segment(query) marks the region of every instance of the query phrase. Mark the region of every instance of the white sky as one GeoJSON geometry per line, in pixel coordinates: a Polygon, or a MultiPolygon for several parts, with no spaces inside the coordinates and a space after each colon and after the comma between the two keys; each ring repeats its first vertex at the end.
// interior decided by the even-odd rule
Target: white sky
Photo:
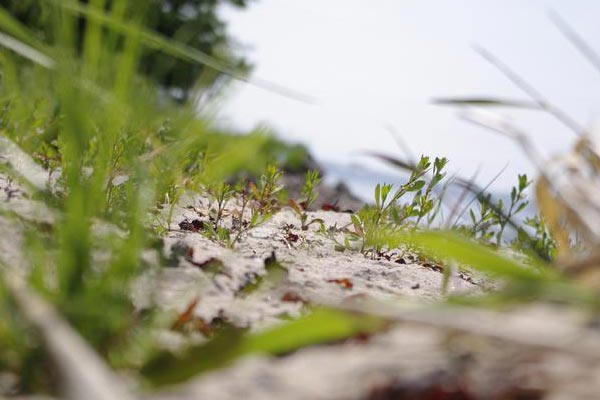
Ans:
{"type": "MultiPolygon", "coordinates": [[[[585,125],[592,126],[600,108],[600,75],[567,41],[549,19],[548,10],[555,9],[600,53],[600,0],[258,0],[243,12],[226,11],[230,33],[246,47],[245,54],[255,65],[254,75],[305,93],[318,99],[316,106],[285,98],[253,86],[235,84],[220,115],[221,122],[242,129],[250,129],[260,122],[266,122],[284,139],[306,143],[318,159],[382,167],[377,162],[359,155],[363,150],[374,150],[395,155],[402,154],[386,127],[387,123],[393,125],[414,152],[449,157],[452,169],[469,178],[480,166],[479,182],[486,182],[508,162],[510,166],[495,185],[495,190],[504,190],[514,183],[518,172],[533,172],[532,167],[513,142],[460,120],[455,110],[429,104],[433,97],[486,95],[527,99],[525,95],[471,48],[477,43],[495,54],[549,98],[585,125]]],[[[550,155],[567,148],[576,136],[549,117],[538,113],[503,109],[499,112],[513,116],[516,122],[526,128],[535,142],[550,155]]]]}

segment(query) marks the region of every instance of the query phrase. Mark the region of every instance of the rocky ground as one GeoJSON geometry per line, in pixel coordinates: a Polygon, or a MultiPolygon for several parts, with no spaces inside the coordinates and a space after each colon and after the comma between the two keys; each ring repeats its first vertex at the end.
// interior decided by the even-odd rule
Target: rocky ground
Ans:
{"type": "MultiPolygon", "coordinates": [[[[163,269],[156,292],[161,306],[181,313],[195,300],[194,314],[206,322],[222,317],[239,326],[247,326],[259,331],[280,322],[282,317],[299,317],[307,304],[361,309],[365,308],[399,321],[388,330],[365,340],[352,340],[342,343],[299,350],[285,357],[251,356],[223,370],[208,374],[188,384],[159,395],[157,399],[188,399],[192,398],[235,399],[239,398],[262,399],[487,399],[595,398],[583,392],[572,398],[574,388],[584,392],[591,388],[575,384],[573,380],[590,379],[595,372],[582,366],[578,357],[564,352],[562,346],[549,353],[540,335],[548,332],[550,345],[574,336],[572,331],[563,332],[565,325],[578,331],[581,321],[575,316],[551,307],[538,307],[510,311],[511,319],[506,319],[507,314],[469,315],[459,312],[449,321],[436,314],[429,316],[423,307],[432,306],[445,297],[442,291],[443,275],[438,267],[424,262],[410,252],[398,252],[375,257],[348,250],[341,252],[334,241],[316,232],[316,226],[304,231],[299,228],[298,218],[291,209],[284,208],[265,224],[248,232],[231,251],[190,230],[172,230],[165,238],[165,253],[170,257],[177,253],[177,268],[163,269]],[[287,270],[284,280],[246,296],[239,295],[247,281],[266,274],[265,261],[274,256],[287,270]],[[202,267],[216,260],[222,261],[222,274],[206,273],[202,267]],[[476,328],[480,323],[485,329],[479,333],[476,328]]],[[[447,294],[480,295],[494,286],[490,280],[467,273],[456,273],[451,276],[447,294]]],[[[207,199],[189,197],[174,212],[174,223],[194,221],[208,214],[207,199]]],[[[343,226],[351,222],[347,213],[316,211],[309,217],[322,219],[326,226],[343,226]]]]}
{"type": "MultiPolygon", "coordinates": [[[[376,255],[341,249],[332,238],[317,232],[317,224],[302,231],[297,214],[286,206],[265,223],[243,234],[232,249],[204,237],[195,227],[209,214],[209,200],[200,196],[188,195],[175,208],[170,229],[163,239],[164,267],[150,270],[138,279],[132,290],[132,299],[138,311],[155,305],[176,315],[186,312],[206,324],[219,319],[258,332],[303,314],[309,305],[326,305],[376,314],[391,321],[387,329],[375,335],[301,349],[281,357],[254,355],[243,358],[220,370],[205,374],[185,384],[150,394],[135,396],[159,400],[214,399],[520,399],[595,399],[600,392],[597,377],[600,372],[600,337],[588,317],[550,305],[495,311],[435,307],[446,295],[459,293],[476,296],[496,287],[490,280],[464,272],[452,274],[444,293],[441,268],[425,262],[408,250],[376,255]],[[278,279],[267,282],[254,291],[246,291],[247,286],[269,278],[268,268],[275,260],[282,269],[278,279]]],[[[25,271],[22,250],[22,227],[27,220],[48,225],[55,222],[55,213],[25,195],[27,189],[0,174],[0,254],[2,262],[15,271],[25,271]],[[8,218],[7,214],[17,215],[20,219],[8,218]]],[[[340,211],[317,211],[309,213],[309,219],[320,218],[326,227],[347,225],[350,221],[346,208],[355,208],[361,204],[349,197],[340,202],[340,211]]],[[[166,331],[157,333],[166,346],[176,349],[192,340],[203,341],[199,332],[166,331]]],[[[331,204],[336,202],[334,190],[325,203],[331,204]]],[[[233,200],[226,211],[230,214],[237,206],[233,200]]],[[[158,256],[149,251],[148,259],[157,262],[158,256]]],[[[24,175],[33,173],[25,168],[24,175]]]]}

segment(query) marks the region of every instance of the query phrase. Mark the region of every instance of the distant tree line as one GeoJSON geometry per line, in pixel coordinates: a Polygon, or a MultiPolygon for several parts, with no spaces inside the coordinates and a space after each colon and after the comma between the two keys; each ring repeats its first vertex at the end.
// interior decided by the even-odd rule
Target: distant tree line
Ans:
{"type": "MultiPolygon", "coordinates": [[[[123,0],[134,6],[138,3],[145,14],[144,22],[147,27],[161,34],[225,61],[240,70],[248,70],[249,66],[244,58],[236,55],[226,29],[226,24],[218,13],[219,7],[227,5],[242,8],[246,7],[251,0],[123,0]]],[[[140,67],[142,72],[177,100],[184,100],[189,96],[189,92],[200,76],[204,77],[202,84],[207,88],[217,83],[221,75],[200,65],[176,59],[157,51],[147,49],[143,57],[140,67]]],[[[0,0],[0,5],[45,41],[52,42],[54,33],[49,13],[52,2],[47,0],[0,0]]],[[[80,3],[101,4],[105,9],[109,9],[117,0],[79,0],[80,3]]],[[[78,41],[81,41],[85,25],[84,19],[80,19],[78,41]]]]}

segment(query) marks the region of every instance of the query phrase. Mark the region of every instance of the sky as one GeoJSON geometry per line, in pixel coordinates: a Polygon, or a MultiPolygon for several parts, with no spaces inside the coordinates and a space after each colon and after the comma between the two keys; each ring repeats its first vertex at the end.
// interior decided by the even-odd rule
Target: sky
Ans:
{"type": "MultiPolygon", "coordinates": [[[[494,190],[505,191],[516,182],[517,173],[525,172],[535,177],[535,168],[514,142],[460,119],[457,109],[432,104],[432,99],[441,97],[488,96],[528,99],[524,93],[473,49],[480,45],[508,65],[545,96],[586,127],[593,128],[600,113],[600,73],[566,40],[549,17],[549,10],[557,12],[594,48],[600,52],[600,1],[586,0],[257,0],[245,11],[224,10],[230,35],[238,42],[242,53],[254,64],[253,77],[267,80],[310,96],[315,101],[307,102],[291,99],[249,84],[235,82],[229,90],[218,118],[222,125],[246,131],[264,122],[286,141],[305,143],[319,161],[349,167],[345,178],[352,179],[352,171],[369,169],[389,173],[384,165],[364,154],[371,151],[406,157],[389,131],[392,126],[415,155],[447,156],[450,160],[449,170],[469,178],[477,174],[477,181],[483,185],[507,165],[505,171],[494,184],[494,190]]],[[[541,153],[548,156],[567,151],[577,136],[551,117],[537,111],[499,109],[495,111],[511,119],[526,131],[541,153]]]]}

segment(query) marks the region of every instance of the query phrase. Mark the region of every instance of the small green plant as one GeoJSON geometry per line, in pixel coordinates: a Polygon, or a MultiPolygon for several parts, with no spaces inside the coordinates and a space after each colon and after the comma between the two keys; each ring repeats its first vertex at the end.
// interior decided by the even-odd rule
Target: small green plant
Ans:
{"type": "Polygon", "coordinates": [[[424,193],[418,192],[417,193],[413,202],[417,204],[418,208],[418,214],[415,225],[419,225],[419,224],[423,218],[427,217],[428,225],[432,223],[436,217],[438,211],[439,211],[442,200],[442,195],[435,197],[433,195],[433,191],[436,187],[444,178],[446,174],[443,170],[449,161],[446,157],[440,158],[436,157],[433,164],[432,176],[427,185],[424,193]]]}
{"type": "Polygon", "coordinates": [[[222,220],[226,205],[231,198],[234,192],[229,184],[225,183],[219,183],[208,189],[208,193],[214,198],[216,204],[216,208],[209,207],[210,211],[210,219],[212,223],[212,227],[216,229],[220,224],[222,220]]]}
{"type": "Polygon", "coordinates": [[[203,233],[209,238],[225,244],[229,247],[233,247],[233,243],[231,241],[231,231],[230,227],[224,225],[223,221],[227,203],[228,203],[234,193],[229,184],[225,183],[218,183],[207,189],[207,192],[212,199],[214,199],[214,208],[211,203],[209,206],[209,221],[203,223],[203,233]]]}
{"type": "MultiPolygon", "coordinates": [[[[502,243],[503,234],[508,223],[518,213],[525,209],[529,203],[524,192],[531,183],[531,181],[528,181],[527,176],[524,174],[518,176],[518,185],[512,188],[510,196],[510,204],[506,213],[495,213],[496,221],[500,228],[496,236],[496,244],[499,245],[502,243]]],[[[501,199],[498,202],[497,210],[503,210],[503,205],[501,199]]]]}
{"type": "MultiPolygon", "coordinates": [[[[336,246],[358,250],[364,253],[371,251],[376,254],[384,250],[386,242],[380,239],[402,230],[413,230],[419,228],[425,221],[428,228],[435,222],[442,223],[438,215],[442,205],[443,197],[447,184],[439,192],[435,190],[446,176],[444,169],[448,162],[447,158],[437,158],[431,163],[429,158],[423,156],[414,168],[408,181],[393,192],[393,186],[389,184],[377,184],[374,193],[374,205],[365,207],[355,214],[351,215],[351,231],[346,230],[343,244],[336,241],[336,246]],[[403,203],[401,201],[408,193],[414,193],[410,201],[403,203]],[[427,179],[427,175],[431,170],[431,178],[427,179]]],[[[494,202],[491,193],[479,192],[476,198],[478,205],[477,211],[473,208],[468,209],[470,222],[452,228],[457,231],[484,244],[496,247],[507,245],[531,255],[540,260],[551,261],[556,255],[556,243],[540,216],[531,217],[520,223],[514,219],[530,204],[525,192],[531,183],[525,175],[519,175],[517,185],[513,187],[510,193],[510,204],[505,204],[501,198],[494,202]],[[516,237],[510,242],[505,240],[506,230],[509,225],[516,231],[516,237]]],[[[335,240],[335,234],[322,228],[323,235],[335,240]]]]}
{"type": "Polygon", "coordinates": [[[464,233],[471,237],[480,239],[483,242],[490,242],[494,236],[494,232],[490,229],[494,224],[495,216],[492,206],[491,193],[485,194],[478,194],[477,199],[479,209],[477,213],[470,207],[469,212],[470,224],[458,226],[454,228],[464,233]]]}
{"type": "Polygon", "coordinates": [[[251,229],[263,224],[268,221],[279,207],[279,201],[277,197],[283,188],[280,182],[283,172],[269,164],[256,185],[252,182],[236,185],[234,189],[228,183],[220,183],[207,188],[206,192],[210,199],[209,210],[209,221],[203,222],[201,232],[208,238],[216,241],[230,248],[234,247],[244,233],[251,229]],[[227,210],[227,204],[235,201],[236,205],[231,210],[227,210]],[[249,219],[245,219],[248,212],[250,213],[249,219]],[[229,216],[229,221],[225,218],[229,216]]]}
{"type": "Polygon", "coordinates": [[[319,171],[313,170],[309,170],[306,174],[305,179],[305,183],[302,190],[302,194],[304,198],[301,204],[304,203],[303,208],[309,209],[318,197],[318,193],[316,190],[321,181],[319,171]]]}
{"type": "Polygon", "coordinates": [[[293,199],[289,199],[289,205],[299,218],[302,230],[308,230],[309,226],[316,223],[321,225],[325,222],[321,219],[317,218],[309,220],[307,212],[318,197],[318,193],[316,189],[321,180],[318,171],[309,170],[306,174],[305,181],[302,191],[303,199],[299,202],[297,202],[293,199]]]}
{"type": "Polygon", "coordinates": [[[280,181],[284,173],[274,165],[268,165],[265,171],[261,176],[257,185],[251,182],[249,184],[251,198],[250,203],[251,213],[250,226],[256,226],[262,224],[272,217],[273,213],[280,208],[280,202],[278,196],[283,191],[283,186],[280,181]]]}
{"type": "Polygon", "coordinates": [[[537,214],[524,220],[524,227],[519,227],[516,238],[511,242],[511,246],[516,249],[528,253],[532,253],[547,261],[551,261],[556,258],[557,250],[557,245],[556,241],[551,234],[547,226],[542,217],[537,214]],[[526,226],[533,230],[533,236],[526,233],[526,226]]]}
{"type": "Polygon", "coordinates": [[[410,218],[415,218],[419,220],[429,213],[433,208],[430,197],[430,191],[441,179],[441,170],[446,163],[445,159],[436,159],[435,163],[439,168],[434,176],[435,182],[431,181],[424,195],[421,191],[427,183],[425,177],[432,167],[429,157],[423,156],[413,170],[407,182],[401,186],[391,195],[393,187],[391,184],[376,185],[374,193],[375,206],[364,206],[357,214],[350,215],[355,232],[346,238],[345,243],[360,241],[360,252],[373,248],[377,251],[381,251],[381,246],[375,242],[375,238],[383,232],[390,232],[407,226],[410,218]],[[415,193],[412,200],[408,203],[400,203],[401,198],[410,193],[415,193]]]}
{"type": "Polygon", "coordinates": [[[470,225],[463,225],[457,229],[485,243],[491,243],[495,241],[495,245],[499,246],[503,244],[503,238],[507,225],[511,224],[515,227],[514,217],[525,209],[529,205],[525,192],[531,183],[527,179],[527,175],[519,175],[517,186],[512,187],[510,195],[510,203],[507,208],[502,199],[498,199],[494,204],[491,193],[479,193],[477,197],[478,205],[479,209],[477,213],[472,209],[469,209],[470,225]]]}
{"type": "Polygon", "coordinates": [[[275,196],[284,188],[280,183],[283,173],[274,165],[268,165],[258,181],[256,185],[250,181],[249,186],[255,204],[254,208],[264,214],[272,211],[273,207],[277,202],[275,196]]]}

